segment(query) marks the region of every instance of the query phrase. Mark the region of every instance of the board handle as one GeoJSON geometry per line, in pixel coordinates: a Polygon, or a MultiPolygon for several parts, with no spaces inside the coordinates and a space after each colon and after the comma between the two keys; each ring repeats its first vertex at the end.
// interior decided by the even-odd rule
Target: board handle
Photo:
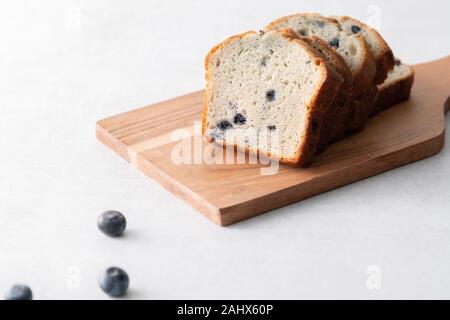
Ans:
{"type": "MultiPolygon", "coordinates": [[[[422,72],[426,73],[430,77],[429,81],[437,79],[440,79],[439,84],[438,84],[442,93],[446,91],[450,88],[450,54],[440,59],[416,65],[415,64],[415,69],[417,73],[422,72]],[[430,74],[434,75],[431,78],[430,74]]],[[[444,96],[448,95],[444,104],[444,116],[450,109],[450,97],[447,93],[444,96]]]]}
{"type": "MultiPolygon", "coordinates": [[[[438,70],[439,70],[441,74],[441,78],[444,80],[443,83],[446,88],[450,88],[450,75],[449,71],[450,69],[450,55],[447,56],[437,61],[438,65],[439,63],[438,70]]],[[[450,108],[450,96],[449,96],[446,101],[444,105],[444,116],[449,112],[450,108]]]]}

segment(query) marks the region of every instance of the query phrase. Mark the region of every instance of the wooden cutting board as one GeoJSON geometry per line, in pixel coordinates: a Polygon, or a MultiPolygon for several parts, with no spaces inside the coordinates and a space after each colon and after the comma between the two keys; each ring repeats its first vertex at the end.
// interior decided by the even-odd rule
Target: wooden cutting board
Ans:
{"type": "Polygon", "coordinates": [[[211,154],[211,145],[203,143],[194,123],[201,120],[203,91],[197,92],[98,121],[95,131],[99,140],[141,171],[158,182],[169,191],[187,202],[215,223],[224,226],[301,200],[412,162],[434,155],[440,151],[444,143],[445,113],[450,107],[450,56],[440,60],[415,66],[416,76],[411,99],[372,118],[364,131],[346,138],[330,147],[316,158],[312,166],[308,168],[295,168],[281,165],[277,172],[273,165],[252,164],[248,158],[246,164],[211,164],[211,157],[202,158],[202,153],[211,154]],[[273,174],[263,173],[262,168],[273,174]],[[178,136],[186,139],[177,141],[178,136]]]}

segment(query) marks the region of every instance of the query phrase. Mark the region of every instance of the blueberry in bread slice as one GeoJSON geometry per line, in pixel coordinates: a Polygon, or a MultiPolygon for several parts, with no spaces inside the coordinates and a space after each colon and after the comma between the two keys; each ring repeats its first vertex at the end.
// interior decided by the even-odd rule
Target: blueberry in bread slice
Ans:
{"type": "Polygon", "coordinates": [[[375,60],[377,69],[374,81],[375,84],[382,84],[387,77],[388,72],[394,68],[395,60],[392,50],[383,38],[376,30],[356,19],[346,16],[333,17],[340,23],[342,29],[349,35],[356,34],[363,36],[369,46],[375,60]]]}
{"type": "Polygon", "coordinates": [[[304,36],[316,36],[327,42],[329,46],[335,50],[343,59],[350,70],[353,78],[352,93],[353,102],[351,106],[351,111],[348,119],[346,122],[346,130],[350,132],[355,132],[360,131],[365,127],[373,106],[376,97],[377,89],[374,80],[376,72],[376,66],[375,61],[368,45],[362,36],[357,34],[349,34],[342,30],[341,26],[337,20],[316,14],[308,13],[300,13],[277,19],[266,26],[265,30],[278,30],[286,28],[291,28],[298,34],[304,36]]]}
{"type": "Polygon", "coordinates": [[[414,80],[414,70],[412,66],[403,63],[397,59],[393,70],[389,72],[388,76],[384,83],[378,86],[379,91],[378,98],[374,106],[372,115],[375,115],[395,105],[408,100],[410,96],[411,91],[414,80]]]}
{"type": "Polygon", "coordinates": [[[353,83],[353,78],[350,70],[341,56],[329,45],[323,40],[315,36],[300,38],[306,42],[342,76],[343,80],[340,90],[335,100],[325,116],[319,140],[317,153],[323,151],[329,143],[337,141],[344,136],[346,129],[346,125],[351,109],[351,105],[353,101],[351,91],[353,83]]]}
{"type": "Polygon", "coordinates": [[[343,79],[308,43],[299,39],[292,29],[268,32],[248,32],[229,38],[212,49],[205,58],[206,78],[206,85],[202,123],[203,134],[206,139],[223,146],[231,146],[249,153],[258,154],[278,160],[282,163],[298,166],[308,165],[312,160],[317,148],[324,119],[340,89],[343,79]]]}

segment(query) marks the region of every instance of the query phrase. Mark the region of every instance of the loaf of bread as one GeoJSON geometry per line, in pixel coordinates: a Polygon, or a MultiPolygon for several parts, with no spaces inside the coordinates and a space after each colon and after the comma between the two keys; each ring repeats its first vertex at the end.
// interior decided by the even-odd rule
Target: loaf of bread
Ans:
{"type": "Polygon", "coordinates": [[[278,160],[282,163],[298,166],[308,165],[316,152],[324,120],[341,89],[343,78],[319,53],[306,42],[302,40],[291,29],[266,32],[248,32],[229,38],[212,49],[207,56],[205,62],[207,83],[205,92],[202,128],[204,136],[209,140],[224,146],[232,146],[240,150],[254,154],[258,154],[278,160]]]}
{"type": "Polygon", "coordinates": [[[230,147],[255,155],[262,155],[290,165],[303,166],[310,164],[315,154],[324,151],[328,144],[339,140],[347,133],[362,131],[370,117],[393,105],[408,99],[414,79],[414,71],[412,67],[395,60],[389,46],[376,30],[357,20],[349,17],[325,17],[318,14],[300,13],[274,20],[258,33],[252,31],[230,37],[210,50],[205,60],[206,84],[202,122],[202,131],[205,138],[224,147],[230,147]]]}
{"type": "Polygon", "coordinates": [[[375,104],[372,115],[373,116],[395,105],[408,100],[410,96],[411,91],[414,80],[414,70],[412,66],[403,63],[397,59],[393,70],[389,72],[388,76],[384,83],[378,86],[379,90],[378,98],[375,104]]]}
{"type": "Polygon", "coordinates": [[[300,13],[281,18],[275,20],[266,26],[265,30],[277,30],[287,28],[291,28],[298,34],[304,36],[316,36],[327,42],[343,59],[352,73],[353,80],[352,93],[352,103],[349,116],[346,125],[346,130],[350,132],[357,132],[362,130],[365,126],[371,112],[376,98],[377,90],[374,79],[377,71],[374,58],[368,45],[362,36],[357,34],[349,34],[342,29],[338,21],[332,18],[324,17],[318,14],[304,13],[300,13]]]}

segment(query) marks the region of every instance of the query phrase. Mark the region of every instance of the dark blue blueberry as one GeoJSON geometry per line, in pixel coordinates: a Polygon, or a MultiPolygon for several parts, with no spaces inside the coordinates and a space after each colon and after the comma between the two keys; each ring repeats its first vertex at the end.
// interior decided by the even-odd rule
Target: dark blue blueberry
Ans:
{"type": "Polygon", "coordinates": [[[245,124],[246,122],[246,117],[243,115],[239,113],[234,116],[234,121],[233,119],[234,124],[241,125],[245,124]]]}
{"type": "Polygon", "coordinates": [[[362,29],[358,26],[354,25],[351,27],[352,32],[355,34],[359,33],[361,30],[362,29]]]}
{"type": "Polygon", "coordinates": [[[329,43],[330,45],[331,46],[337,49],[338,47],[339,49],[339,39],[337,38],[332,39],[329,43]]]}
{"type": "Polygon", "coordinates": [[[325,24],[325,22],[321,20],[316,20],[315,23],[318,27],[323,28],[325,24]]]}
{"type": "Polygon", "coordinates": [[[395,65],[400,66],[402,64],[401,60],[397,59],[395,61],[395,65]]]}
{"type": "Polygon", "coordinates": [[[275,100],[275,90],[270,90],[266,92],[266,100],[269,102],[271,102],[275,100]]]}
{"type": "Polygon", "coordinates": [[[27,286],[22,284],[16,284],[8,291],[5,297],[6,300],[32,300],[33,297],[31,289],[27,286]]]}
{"type": "Polygon", "coordinates": [[[120,297],[125,295],[127,290],[129,286],[129,278],[126,272],[120,268],[116,267],[111,267],[106,270],[100,275],[99,284],[101,288],[104,292],[110,296],[115,297],[120,297]]]}
{"type": "Polygon", "coordinates": [[[220,130],[224,131],[229,129],[232,128],[232,124],[227,120],[223,120],[219,122],[217,126],[220,130]]]}
{"type": "Polygon", "coordinates": [[[108,210],[110,211],[106,211],[99,216],[97,223],[100,230],[105,234],[111,237],[117,237],[122,235],[126,228],[126,220],[123,214],[117,211],[108,210]]]}
{"type": "Polygon", "coordinates": [[[267,127],[269,131],[273,131],[276,130],[276,126],[274,125],[271,125],[267,126],[267,127]]]}

